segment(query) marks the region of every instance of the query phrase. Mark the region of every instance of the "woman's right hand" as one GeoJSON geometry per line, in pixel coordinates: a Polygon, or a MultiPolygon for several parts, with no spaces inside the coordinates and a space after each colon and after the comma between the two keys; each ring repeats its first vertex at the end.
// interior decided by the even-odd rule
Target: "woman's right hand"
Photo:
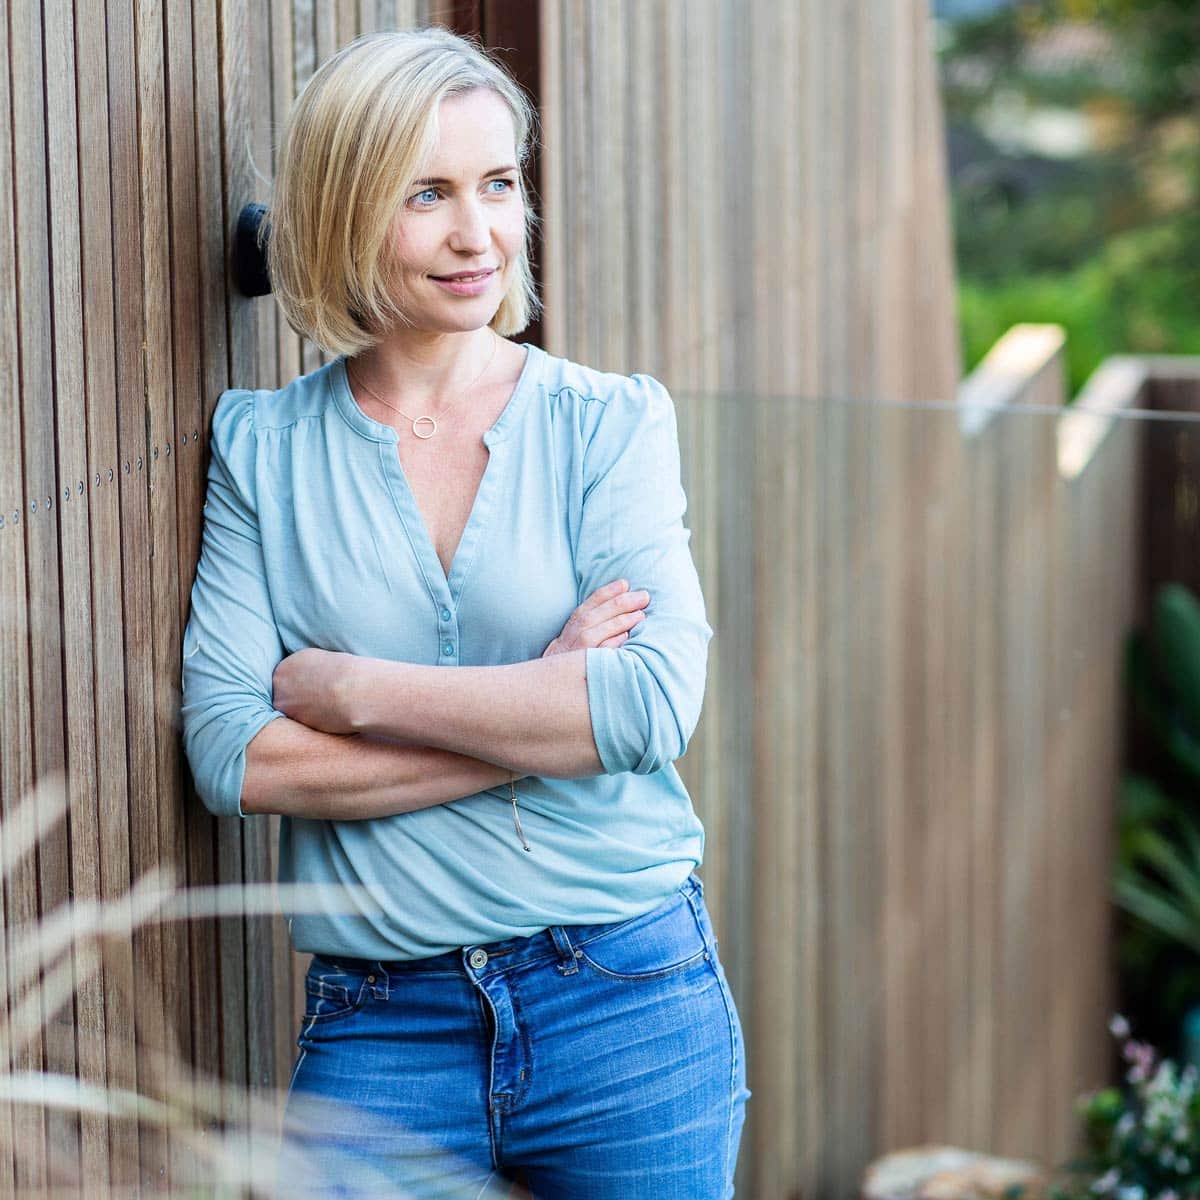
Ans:
{"type": "Polygon", "coordinates": [[[562,631],[547,647],[541,657],[583,648],[596,647],[617,648],[627,640],[630,630],[644,619],[642,611],[650,601],[649,593],[645,591],[630,591],[626,580],[616,580],[596,590],[577,607],[568,619],[562,631]]]}

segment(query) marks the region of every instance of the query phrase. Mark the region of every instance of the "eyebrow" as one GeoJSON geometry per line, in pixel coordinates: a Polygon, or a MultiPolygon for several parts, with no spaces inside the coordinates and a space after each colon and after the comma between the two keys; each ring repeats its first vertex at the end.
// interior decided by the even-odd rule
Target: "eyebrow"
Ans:
{"type": "MultiPolygon", "coordinates": [[[[413,186],[417,187],[453,184],[453,180],[442,178],[423,178],[414,181],[413,186]]],[[[495,175],[517,171],[516,165],[508,165],[494,168],[484,173],[480,178],[488,178],[495,175]]]]}

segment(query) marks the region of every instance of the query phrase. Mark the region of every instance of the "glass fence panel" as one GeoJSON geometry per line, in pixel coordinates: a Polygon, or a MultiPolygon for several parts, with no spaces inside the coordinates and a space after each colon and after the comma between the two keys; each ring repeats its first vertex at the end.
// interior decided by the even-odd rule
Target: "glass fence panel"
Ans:
{"type": "Polygon", "coordinates": [[[1200,836],[1183,832],[1200,796],[1200,421],[1194,412],[1025,405],[909,404],[843,399],[675,394],[691,540],[713,629],[704,715],[680,766],[707,831],[705,875],[735,993],[744,998],[762,1139],[800,1136],[813,1154],[835,1141],[848,1162],[871,1147],[945,1140],[1058,1163],[1082,1143],[1074,1097],[1114,1078],[1119,1065],[1108,1019],[1121,1009],[1163,1050],[1199,1065],[1200,836]],[[1151,863],[1156,837],[1181,855],[1169,879],[1151,863]]]}

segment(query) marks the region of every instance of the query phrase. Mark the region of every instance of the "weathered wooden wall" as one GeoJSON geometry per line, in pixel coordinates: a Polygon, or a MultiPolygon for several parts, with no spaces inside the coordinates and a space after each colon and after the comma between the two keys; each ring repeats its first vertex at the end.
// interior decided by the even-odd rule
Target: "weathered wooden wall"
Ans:
{"type": "Polygon", "coordinates": [[[1142,422],[1120,415],[1143,400],[1142,387],[1124,388],[1108,416],[1060,415],[1064,381],[1061,333],[1019,326],[963,386],[959,402],[901,402],[676,391],[697,553],[716,632],[706,711],[682,768],[709,836],[703,875],[746,1031],[752,1092],[739,1184],[751,1197],[852,1195],[866,1163],[889,1149],[936,1141],[1061,1164],[1079,1147],[1073,1099],[1109,1078],[1111,1051],[1105,1024],[1115,998],[1109,930],[1112,819],[1122,752],[1121,642],[1137,614],[1142,422]]]}
{"type": "MultiPolygon", "coordinates": [[[[1117,420],[1076,477],[1057,472],[1055,414],[1009,411],[964,430],[952,407],[959,386],[948,221],[927,13],[920,0],[737,3],[733,0],[546,0],[541,6],[546,347],[601,367],[657,373],[676,394],[695,547],[716,632],[705,718],[682,767],[710,835],[703,874],[749,1039],[751,1099],[738,1192],[764,1198],[845,1195],[880,1149],[927,1138],[1054,1158],[1070,1143],[1070,1094],[1103,1075],[1109,943],[1103,889],[1117,745],[1116,646],[1130,619],[1139,425],[1117,420]]],[[[316,63],[365,28],[480,17],[489,1],[216,0],[12,2],[0,27],[0,148],[12,166],[0,188],[0,493],[0,775],[5,816],[34,783],[65,773],[70,819],[7,879],[0,939],[70,898],[114,897],[156,863],[190,883],[273,879],[277,819],[214,822],[194,798],[177,739],[180,636],[199,543],[209,415],[226,386],[276,386],[323,361],[266,300],[238,296],[227,268],[232,228],[243,204],[269,201],[276,128],[316,63]]],[[[303,973],[277,918],[157,924],[106,950],[101,973],[15,1062],[167,1095],[187,1083],[157,1072],[150,1050],[173,1045],[201,1069],[266,1093],[287,1083],[303,973]]],[[[193,1168],[186,1148],[151,1127],[0,1107],[0,1175],[28,1194],[47,1179],[49,1159],[82,1165],[92,1181],[182,1181],[193,1168]]],[[[968,393],[1053,407],[1061,401],[1061,350],[1027,330],[1022,368],[992,364],[968,393]]]]}
{"type": "Polygon", "coordinates": [[[705,716],[683,768],[710,837],[703,871],[749,1038],[751,1100],[738,1185],[756,1197],[851,1195],[864,1164],[885,1149],[931,1139],[1059,1161],[1073,1146],[1072,1095],[1107,1076],[1107,838],[1121,729],[1116,670],[1133,594],[1136,426],[1121,424],[1074,483],[1057,475],[1055,410],[1065,397],[1054,335],[1024,330],[970,387],[1043,412],[1007,412],[966,433],[954,414],[887,405],[957,399],[959,368],[944,151],[928,8],[918,1],[777,4],[548,1],[543,6],[545,277],[547,348],[610,369],[651,371],[672,387],[679,410],[695,545],[716,632],[705,716]]]}
{"type": "MultiPolygon", "coordinates": [[[[455,19],[454,5],[432,0],[327,3],[310,0],[234,0],[50,4],[13,0],[0,23],[0,149],[8,165],[0,190],[0,342],[7,347],[0,390],[0,779],[6,816],[36,781],[66,775],[70,815],[7,880],[2,927],[11,931],[71,899],[114,898],[153,865],[168,864],[180,884],[272,880],[278,818],[216,823],[194,799],[178,738],[180,641],[199,544],[209,416],[225,387],[284,381],[319,360],[266,302],[237,295],[228,268],[233,226],[243,204],[268,200],[276,130],[297,90],[325,56],[364,29],[455,19]]],[[[103,969],[12,1063],[14,1069],[48,1069],[166,1097],[187,1084],[155,1070],[152,1048],[176,1049],[203,1071],[265,1091],[286,1083],[293,1057],[300,977],[280,918],[156,924],[105,950],[103,969]]],[[[48,1183],[51,1159],[88,1177],[94,1195],[107,1179],[150,1187],[187,1178],[188,1156],[153,1127],[16,1106],[0,1108],[0,1192],[10,1176],[22,1195],[48,1183]]]]}

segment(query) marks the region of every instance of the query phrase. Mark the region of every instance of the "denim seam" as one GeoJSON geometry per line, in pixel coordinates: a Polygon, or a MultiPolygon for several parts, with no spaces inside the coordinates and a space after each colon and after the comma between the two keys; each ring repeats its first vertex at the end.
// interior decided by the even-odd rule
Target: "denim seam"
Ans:
{"type": "Polygon", "coordinates": [[[726,1184],[731,1182],[733,1125],[737,1099],[737,1075],[738,1065],[737,1042],[734,1023],[734,1017],[730,1007],[730,997],[727,993],[727,986],[722,979],[716,961],[710,960],[710,965],[717,980],[718,986],[726,1012],[730,1038],[731,1064],[729,1090],[729,1113],[727,1125],[724,1175],[726,1184]]]}
{"type": "Polygon", "coordinates": [[[712,934],[712,948],[708,943],[694,898],[696,892],[687,894],[688,903],[706,949],[705,955],[714,974],[726,1013],[730,1040],[731,1062],[729,1090],[730,1099],[727,1126],[724,1175],[729,1183],[731,1163],[733,1122],[736,1104],[738,1057],[734,1020],[726,985],[722,979],[716,958],[715,947],[716,940],[715,929],[712,934]]]}
{"type": "Polygon", "coordinates": [[[306,1037],[317,1023],[335,1019],[348,1017],[359,1011],[365,1003],[365,992],[367,985],[364,979],[356,999],[351,999],[350,989],[343,985],[328,982],[330,976],[341,972],[325,972],[314,977],[306,977],[305,986],[306,993],[315,997],[314,1011],[309,1017],[300,1037],[306,1037]],[[330,1012],[321,1012],[321,1002],[326,1000],[331,1001],[340,1000],[348,1007],[330,1012]]]}
{"type": "Polygon", "coordinates": [[[574,945],[578,948],[588,945],[597,940],[620,932],[633,923],[643,919],[658,911],[668,901],[676,895],[680,895],[690,903],[693,892],[684,892],[681,887],[664,900],[647,911],[605,928],[601,932],[582,940],[575,940],[574,945]]]}
{"type": "Polygon", "coordinates": [[[662,969],[650,972],[637,974],[621,974],[606,969],[593,961],[585,954],[584,959],[593,970],[607,978],[624,983],[639,984],[673,976],[709,957],[707,946],[685,960],[662,969]]]}
{"type": "Polygon", "coordinates": [[[733,1014],[730,1010],[725,988],[722,987],[722,996],[725,1003],[730,1029],[731,1059],[731,1067],[729,1091],[730,1097],[729,1115],[727,1125],[725,1174],[727,1182],[731,1182],[733,1149],[732,1142],[735,1109],[737,1101],[736,1082],[738,1065],[737,1040],[735,1035],[733,1014]]]}
{"type": "MultiPolygon", "coordinates": [[[[300,1054],[293,1068],[289,1081],[288,1089],[289,1093],[293,1090],[298,1073],[307,1053],[307,1049],[301,1046],[300,1054]]],[[[302,1032],[301,1037],[305,1036],[302,1032]]]]}
{"type": "Polygon", "coordinates": [[[509,1100],[506,1111],[510,1112],[523,1102],[531,1086],[533,1078],[533,1054],[531,1041],[526,1023],[519,1019],[519,992],[515,975],[508,980],[508,987],[514,1027],[518,1035],[524,1054],[526,1065],[524,1081],[518,1079],[518,1091],[509,1100]]]}
{"type": "Polygon", "coordinates": [[[482,1004],[486,1004],[491,1014],[492,1037],[488,1055],[488,1089],[486,1098],[487,1118],[491,1155],[494,1169],[499,1165],[499,1151],[497,1126],[502,1114],[494,1110],[493,1099],[495,1080],[495,1053],[498,1042],[499,1024],[494,1007],[486,991],[476,980],[472,979],[482,1004]]]}
{"type": "MultiPolygon", "coordinates": [[[[695,922],[702,949],[687,959],[656,971],[633,974],[623,974],[611,971],[598,964],[584,950],[583,959],[595,971],[611,979],[635,984],[665,978],[681,972],[703,959],[709,958],[712,949],[699,918],[695,902],[698,891],[696,887],[685,882],[677,891],[687,903],[695,922]]],[[[621,926],[578,944],[582,947],[616,932],[621,926]]],[[[642,916],[647,916],[659,910],[657,908],[642,916]]],[[[630,918],[634,922],[640,918],[630,918]]]]}

